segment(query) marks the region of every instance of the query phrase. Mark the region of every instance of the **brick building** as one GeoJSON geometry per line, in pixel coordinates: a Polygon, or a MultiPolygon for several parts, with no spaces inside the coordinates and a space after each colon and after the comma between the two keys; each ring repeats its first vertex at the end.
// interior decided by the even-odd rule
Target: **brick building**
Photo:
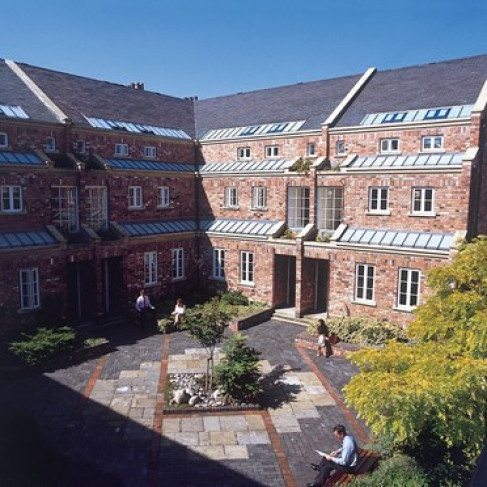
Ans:
{"type": "Polygon", "coordinates": [[[325,311],[330,315],[372,315],[407,324],[412,311],[427,293],[424,272],[449,260],[458,239],[487,232],[487,172],[484,167],[487,55],[380,72],[370,68],[364,74],[202,100],[177,98],[146,91],[141,83],[123,86],[4,60],[0,60],[0,317],[3,332],[35,322],[39,314],[58,309],[76,323],[97,320],[124,312],[142,286],[153,296],[187,292],[196,286],[238,289],[250,297],[277,307],[294,308],[296,315],[325,311]]]}

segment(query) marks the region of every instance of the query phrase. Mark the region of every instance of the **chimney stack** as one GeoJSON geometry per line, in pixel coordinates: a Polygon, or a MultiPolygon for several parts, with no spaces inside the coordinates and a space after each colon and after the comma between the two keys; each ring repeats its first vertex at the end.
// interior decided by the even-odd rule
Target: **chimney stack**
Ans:
{"type": "Polygon", "coordinates": [[[130,87],[136,90],[144,90],[144,83],[139,81],[135,82],[132,82],[130,85],[130,87]]]}

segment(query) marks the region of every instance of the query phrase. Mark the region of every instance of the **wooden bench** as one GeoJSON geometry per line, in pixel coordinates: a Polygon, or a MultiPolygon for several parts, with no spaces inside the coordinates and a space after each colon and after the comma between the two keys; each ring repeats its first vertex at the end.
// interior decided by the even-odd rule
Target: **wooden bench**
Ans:
{"type": "Polygon", "coordinates": [[[364,449],[359,449],[359,458],[354,473],[348,473],[336,471],[331,475],[323,485],[323,487],[329,487],[335,485],[345,485],[353,481],[356,476],[368,473],[374,469],[379,459],[378,454],[364,449]]]}

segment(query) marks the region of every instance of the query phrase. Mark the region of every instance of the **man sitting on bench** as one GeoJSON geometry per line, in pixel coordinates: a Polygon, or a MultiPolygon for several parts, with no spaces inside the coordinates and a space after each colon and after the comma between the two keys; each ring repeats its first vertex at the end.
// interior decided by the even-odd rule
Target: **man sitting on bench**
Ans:
{"type": "Polygon", "coordinates": [[[324,457],[319,464],[310,464],[311,468],[318,471],[318,472],[313,482],[308,483],[306,487],[322,487],[325,482],[330,476],[332,471],[340,471],[348,473],[353,473],[358,460],[358,450],[356,442],[352,435],[347,434],[345,427],[338,423],[333,429],[333,433],[336,439],[342,442],[341,448],[328,454],[317,452],[324,457]]]}

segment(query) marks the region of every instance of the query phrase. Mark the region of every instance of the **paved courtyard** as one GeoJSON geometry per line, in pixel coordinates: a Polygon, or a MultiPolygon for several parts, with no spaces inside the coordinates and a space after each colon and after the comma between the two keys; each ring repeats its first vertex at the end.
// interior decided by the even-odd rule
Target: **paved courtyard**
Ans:
{"type": "Polygon", "coordinates": [[[197,343],[182,332],[166,335],[143,333],[128,326],[105,330],[113,346],[111,353],[66,368],[30,376],[2,376],[0,403],[2,417],[0,424],[4,434],[0,442],[0,464],[4,486],[87,486],[161,487],[166,486],[301,486],[314,477],[307,463],[318,460],[314,449],[331,450],[336,448],[331,432],[334,423],[344,423],[362,444],[366,441],[367,433],[364,427],[344,405],[341,389],[355,371],[346,359],[338,357],[315,357],[313,352],[295,346],[294,339],[303,327],[270,321],[243,332],[248,338],[247,343],[262,352],[261,367],[265,375],[266,410],[211,413],[170,413],[164,410],[164,390],[169,373],[206,371],[206,357],[197,343]]]}

